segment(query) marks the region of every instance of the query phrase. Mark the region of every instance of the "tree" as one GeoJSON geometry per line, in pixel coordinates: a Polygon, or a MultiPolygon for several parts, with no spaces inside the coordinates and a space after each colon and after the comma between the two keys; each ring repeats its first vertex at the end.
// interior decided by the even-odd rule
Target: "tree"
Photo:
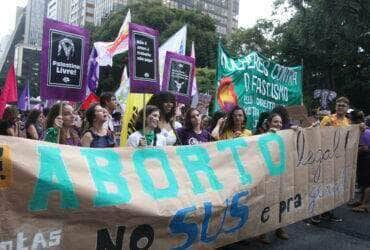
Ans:
{"type": "Polygon", "coordinates": [[[280,52],[278,58],[281,63],[291,65],[298,65],[303,58],[304,66],[304,89],[307,97],[311,97],[314,89],[319,88],[327,88],[336,91],[340,95],[348,96],[354,106],[369,112],[370,108],[370,62],[369,58],[370,48],[370,2],[366,0],[338,0],[334,1],[318,0],[279,0],[274,2],[278,6],[286,2],[297,11],[287,23],[281,25],[275,29],[274,37],[280,52]]]}
{"type": "MultiPolygon", "coordinates": [[[[197,58],[197,67],[214,67],[216,59],[216,54],[217,40],[216,29],[213,21],[210,17],[195,11],[170,9],[164,6],[159,2],[145,2],[137,4],[131,5],[108,17],[101,27],[98,27],[92,34],[93,41],[113,41],[118,33],[125,15],[130,8],[133,22],[151,27],[160,31],[160,43],[164,42],[185,24],[188,24],[187,47],[186,51],[189,56],[190,52],[191,41],[195,41],[195,46],[197,58]]],[[[101,91],[112,91],[118,88],[119,83],[124,64],[127,64],[127,53],[113,57],[113,67],[101,67],[100,82],[99,87],[101,91]]]]}

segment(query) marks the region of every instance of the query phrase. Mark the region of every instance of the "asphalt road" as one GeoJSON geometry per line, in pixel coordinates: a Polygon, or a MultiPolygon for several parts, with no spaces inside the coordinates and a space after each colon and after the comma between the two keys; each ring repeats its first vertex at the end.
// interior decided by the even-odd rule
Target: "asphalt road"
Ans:
{"type": "Polygon", "coordinates": [[[268,234],[271,241],[271,245],[266,245],[252,239],[236,243],[223,248],[227,250],[256,249],[295,249],[304,250],[309,249],[319,250],[323,249],[328,250],[334,249],[337,250],[343,249],[348,250],[370,250],[370,213],[364,214],[353,213],[350,207],[345,205],[334,210],[335,215],[343,219],[343,222],[332,222],[322,221],[319,225],[314,225],[302,221],[291,225],[286,228],[290,238],[289,240],[280,240],[272,233],[268,234]]]}

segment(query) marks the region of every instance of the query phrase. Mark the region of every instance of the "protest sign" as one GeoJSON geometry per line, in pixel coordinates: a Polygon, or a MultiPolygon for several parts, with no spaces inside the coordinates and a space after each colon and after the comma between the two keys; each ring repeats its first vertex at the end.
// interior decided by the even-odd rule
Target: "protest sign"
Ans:
{"type": "Polygon", "coordinates": [[[50,247],[61,249],[135,249],[168,249],[172,248],[211,249],[273,230],[332,209],[347,202],[353,193],[359,136],[359,126],[344,127],[311,128],[297,131],[289,130],[255,136],[189,146],[157,148],[113,148],[99,149],[74,147],[12,137],[0,136],[0,159],[7,172],[0,171],[1,176],[6,176],[7,183],[0,179],[1,210],[0,217],[0,248],[11,249],[28,247],[34,249],[50,247]]]}
{"type": "Polygon", "coordinates": [[[227,51],[219,43],[218,53],[216,80],[217,98],[215,101],[215,110],[223,109],[227,111],[234,106],[238,105],[244,108],[247,114],[247,125],[250,130],[256,127],[260,113],[270,111],[277,105],[289,106],[292,105],[300,105],[302,101],[302,67],[287,67],[277,64],[258,53],[254,52],[244,56],[236,57],[231,57],[227,51]]]}
{"type": "Polygon", "coordinates": [[[164,71],[162,86],[162,89],[168,91],[172,93],[176,96],[176,101],[187,104],[191,102],[191,97],[192,85],[194,76],[195,60],[194,58],[178,54],[177,53],[167,52],[166,57],[164,71]]]}
{"type": "Polygon", "coordinates": [[[85,96],[85,90],[86,68],[88,57],[89,33],[86,29],[64,23],[50,19],[44,18],[43,39],[41,57],[41,87],[40,92],[42,100],[51,99],[55,99],[73,101],[82,101],[85,96]]]}
{"type": "Polygon", "coordinates": [[[155,93],[159,91],[158,57],[158,45],[159,43],[158,38],[159,32],[150,28],[131,23],[129,25],[129,63],[130,69],[129,73],[130,83],[130,92],[135,93],[155,93]]]}

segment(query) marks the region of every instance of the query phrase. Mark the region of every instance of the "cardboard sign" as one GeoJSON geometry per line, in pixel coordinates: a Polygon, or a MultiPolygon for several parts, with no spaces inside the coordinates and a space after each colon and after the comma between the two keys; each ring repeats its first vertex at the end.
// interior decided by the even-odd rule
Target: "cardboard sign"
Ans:
{"type": "Polygon", "coordinates": [[[159,85],[158,62],[158,38],[159,32],[150,28],[136,24],[130,23],[129,26],[129,49],[130,81],[130,92],[135,93],[154,93],[158,92],[160,88],[159,85]]]}
{"type": "Polygon", "coordinates": [[[0,140],[7,149],[6,158],[12,165],[12,184],[0,190],[1,200],[0,227],[0,248],[11,249],[19,248],[96,249],[135,249],[139,246],[143,249],[212,249],[277,229],[324,212],[346,203],[353,196],[354,189],[359,133],[358,126],[343,128],[311,128],[298,131],[288,130],[255,136],[189,146],[157,148],[109,148],[101,149],[74,147],[4,136],[0,136],[0,140]]]}
{"type": "Polygon", "coordinates": [[[85,80],[88,55],[89,34],[87,30],[82,28],[46,18],[44,21],[43,40],[43,48],[41,56],[41,85],[41,98],[45,100],[50,99],[54,99],[74,101],[82,101],[85,94],[85,80]]]}
{"type": "Polygon", "coordinates": [[[175,95],[178,102],[188,104],[191,100],[191,93],[192,85],[194,77],[195,59],[194,58],[178,54],[177,53],[167,52],[166,56],[162,86],[162,90],[167,90],[175,95]]]}

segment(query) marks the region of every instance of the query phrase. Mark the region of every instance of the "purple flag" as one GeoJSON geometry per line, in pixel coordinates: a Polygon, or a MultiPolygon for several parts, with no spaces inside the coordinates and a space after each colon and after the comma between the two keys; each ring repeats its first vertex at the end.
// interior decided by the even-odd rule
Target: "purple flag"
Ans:
{"type": "Polygon", "coordinates": [[[23,111],[29,110],[30,108],[30,98],[29,87],[29,83],[27,82],[18,101],[18,108],[23,111]]]}
{"type": "Polygon", "coordinates": [[[99,65],[97,59],[97,52],[94,46],[91,51],[88,63],[87,76],[87,83],[88,87],[91,92],[95,92],[98,86],[99,76],[99,65]]]}
{"type": "Polygon", "coordinates": [[[135,93],[157,93],[160,89],[158,67],[158,49],[159,39],[158,41],[159,32],[150,28],[131,23],[129,25],[129,63],[130,69],[129,73],[130,77],[130,92],[135,93]]]}
{"type": "Polygon", "coordinates": [[[87,63],[88,57],[89,31],[80,27],[45,18],[44,20],[42,49],[41,56],[41,82],[40,93],[43,100],[51,99],[73,101],[77,102],[83,100],[85,96],[87,63]]]}

